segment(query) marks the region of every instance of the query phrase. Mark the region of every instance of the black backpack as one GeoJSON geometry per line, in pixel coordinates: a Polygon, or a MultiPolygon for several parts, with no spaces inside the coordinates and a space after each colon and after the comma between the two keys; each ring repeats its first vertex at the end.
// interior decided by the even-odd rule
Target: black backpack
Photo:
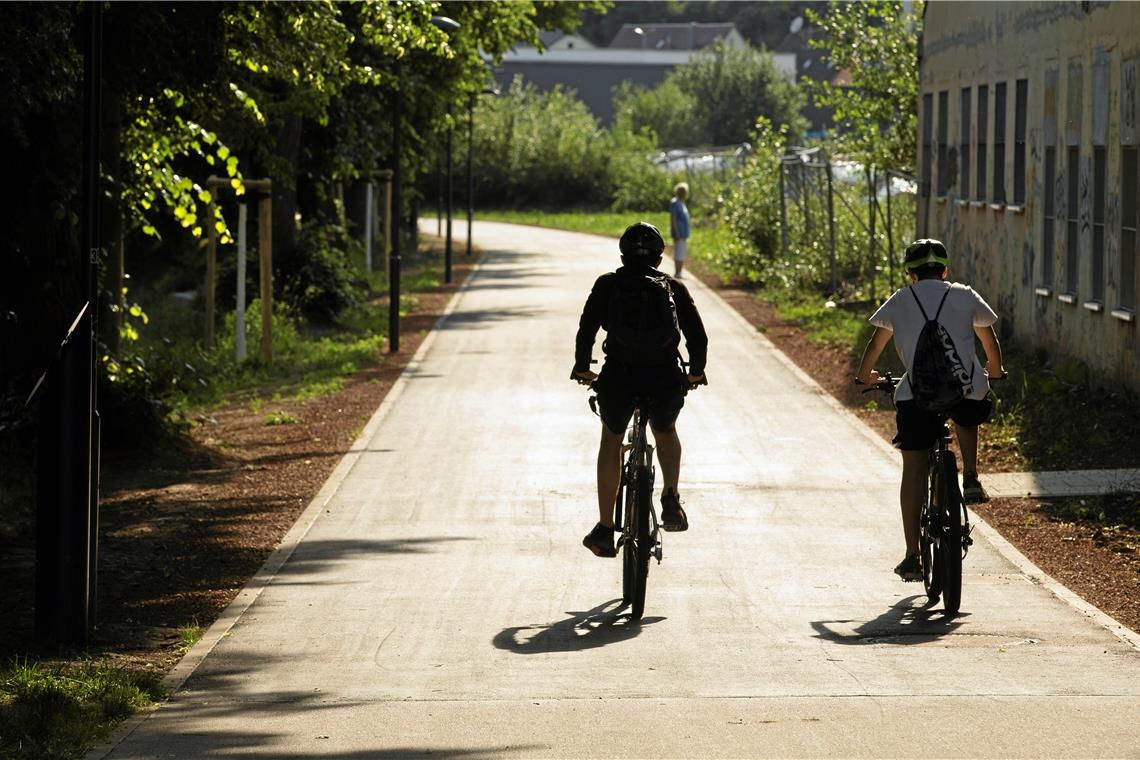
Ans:
{"type": "Polygon", "coordinates": [[[972,368],[966,368],[954,345],[952,338],[937,319],[951,289],[946,291],[933,318],[928,317],[912,287],[910,291],[922,313],[925,323],[919,335],[913,357],[911,370],[908,376],[916,405],[921,409],[942,415],[950,410],[972,390],[972,368]]]}
{"type": "Polygon", "coordinates": [[[629,277],[617,276],[611,291],[606,322],[607,335],[603,347],[607,357],[631,365],[649,365],[666,364],[677,360],[680,338],[676,309],[668,276],[648,274],[629,277]]]}

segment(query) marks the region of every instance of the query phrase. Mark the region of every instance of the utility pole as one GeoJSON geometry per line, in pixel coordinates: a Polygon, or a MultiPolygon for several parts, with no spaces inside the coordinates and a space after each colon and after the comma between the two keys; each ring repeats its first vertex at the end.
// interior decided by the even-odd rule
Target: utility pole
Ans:
{"type": "Polygon", "coordinates": [[[83,646],[96,617],[96,572],[98,519],[99,430],[97,413],[95,347],[99,253],[98,200],[101,102],[102,6],[95,2],[85,4],[84,88],[79,279],[82,302],[56,357],[46,374],[45,396],[39,406],[39,446],[37,472],[37,508],[35,618],[36,638],[42,643],[57,646],[83,646]]]}

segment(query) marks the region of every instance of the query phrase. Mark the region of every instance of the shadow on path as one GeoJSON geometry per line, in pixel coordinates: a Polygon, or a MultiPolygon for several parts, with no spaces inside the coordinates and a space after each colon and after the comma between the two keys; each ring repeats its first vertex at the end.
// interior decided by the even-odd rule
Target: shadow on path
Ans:
{"type": "Polygon", "coordinates": [[[665,617],[644,617],[639,621],[632,621],[626,607],[620,599],[613,599],[584,612],[567,611],[571,617],[554,623],[510,627],[503,630],[493,638],[492,643],[497,648],[511,651],[517,654],[536,654],[554,652],[578,651],[599,647],[633,638],[639,634],[644,626],[661,621],[665,617]]]}
{"type": "Polygon", "coordinates": [[[816,632],[816,637],[841,644],[856,645],[885,643],[898,644],[915,644],[931,642],[952,633],[961,626],[968,613],[959,612],[956,616],[948,616],[941,610],[932,610],[933,605],[923,593],[902,598],[878,617],[862,623],[852,620],[814,621],[810,624],[816,632]]]}

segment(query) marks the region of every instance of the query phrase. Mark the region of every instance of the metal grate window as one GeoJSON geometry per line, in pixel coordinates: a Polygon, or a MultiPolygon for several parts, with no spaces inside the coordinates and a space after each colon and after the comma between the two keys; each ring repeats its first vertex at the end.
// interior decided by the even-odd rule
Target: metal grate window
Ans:
{"type": "Polygon", "coordinates": [[[1005,182],[1005,143],[1006,121],[1006,83],[996,83],[995,88],[994,115],[994,166],[992,198],[995,203],[1005,203],[1006,199],[1005,182]]]}
{"type": "Polygon", "coordinates": [[[932,150],[933,114],[933,96],[929,93],[923,95],[922,132],[922,156],[921,173],[922,195],[930,198],[931,190],[932,150]]]}
{"type": "Polygon", "coordinates": [[[1056,148],[1048,145],[1045,149],[1044,166],[1044,203],[1042,247],[1042,285],[1051,289],[1053,285],[1054,271],[1055,242],[1056,158],[1056,148]]]}
{"type": "Polygon", "coordinates": [[[1122,146],[1121,229],[1119,306],[1130,309],[1136,309],[1136,289],[1138,245],[1137,229],[1140,224],[1137,205],[1138,185],[1138,148],[1122,146]]]}
{"type": "Polygon", "coordinates": [[[1014,184],[1013,203],[1017,205],[1024,204],[1026,192],[1026,133],[1027,111],[1027,97],[1028,81],[1024,79],[1016,80],[1015,89],[1015,120],[1014,143],[1014,184]]]}
{"type": "Polygon", "coordinates": [[[980,201],[986,198],[988,174],[987,166],[988,102],[988,85],[979,85],[977,97],[977,134],[975,192],[975,198],[980,201]]]}
{"type": "Polygon", "coordinates": [[[1092,284],[1091,289],[1092,300],[1103,302],[1105,285],[1105,217],[1106,171],[1106,147],[1096,146],[1093,150],[1093,240],[1091,267],[1092,284]]]}
{"type": "Polygon", "coordinates": [[[970,158],[969,141],[971,121],[971,88],[961,88],[960,103],[959,168],[959,194],[961,199],[968,199],[970,195],[970,158]]]}
{"type": "Polygon", "coordinates": [[[1066,164],[1067,178],[1066,215],[1067,219],[1066,234],[1066,248],[1065,289],[1069,294],[1077,294],[1079,258],[1079,225],[1078,221],[1079,191],[1079,146],[1069,146],[1067,152],[1067,160],[1066,164]]]}
{"type": "Polygon", "coordinates": [[[937,195],[941,197],[947,195],[950,188],[950,175],[948,157],[948,142],[949,138],[948,131],[948,91],[941,91],[938,95],[938,128],[937,137],[937,176],[938,188],[937,195]]]}

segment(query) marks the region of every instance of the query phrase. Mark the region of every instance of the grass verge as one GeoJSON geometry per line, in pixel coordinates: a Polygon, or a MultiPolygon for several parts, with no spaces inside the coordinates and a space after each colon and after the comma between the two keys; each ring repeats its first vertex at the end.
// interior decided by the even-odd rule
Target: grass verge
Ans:
{"type": "Polygon", "coordinates": [[[12,662],[0,668],[0,756],[10,760],[78,757],[105,738],[116,724],[137,710],[164,697],[159,673],[151,671],[136,671],[94,662],[50,664],[25,661],[12,662]]]}

